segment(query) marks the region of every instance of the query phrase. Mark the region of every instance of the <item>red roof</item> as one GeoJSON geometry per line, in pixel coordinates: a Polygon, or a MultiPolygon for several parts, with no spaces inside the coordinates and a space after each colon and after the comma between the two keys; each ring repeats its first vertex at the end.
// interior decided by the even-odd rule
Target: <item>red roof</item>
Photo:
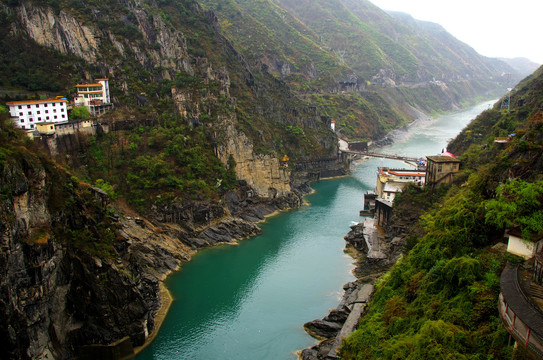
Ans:
{"type": "Polygon", "coordinates": [[[444,152],[440,155],[442,156],[446,156],[451,157],[456,159],[456,156],[453,154],[449,152],[444,152]]]}
{"type": "Polygon", "coordinates": [[[412,176],[425,177],[426,173],[425,172],[413,171],[400,170],[384,169],[383,168],[379,169],[382,175],[385,176],[388,174],[390,174],[398,176],[412,176]]]}
{"type": "Polygon", "coordinates": [[[32,104],[45,103],[64,102],[67,102],[67,100],[65,99],[48,99],[44,100],[32,100],[20,101],[6,102],[6,105],[24,105],[28,104],[28,105],[32,104]]]}
{"type": "Polygon", "coordinates": [[[426,173],[424,172],[401,172],[389,170],[388,173],[399,176],[417,176],[421,177],[426,175],[426,173]]]}

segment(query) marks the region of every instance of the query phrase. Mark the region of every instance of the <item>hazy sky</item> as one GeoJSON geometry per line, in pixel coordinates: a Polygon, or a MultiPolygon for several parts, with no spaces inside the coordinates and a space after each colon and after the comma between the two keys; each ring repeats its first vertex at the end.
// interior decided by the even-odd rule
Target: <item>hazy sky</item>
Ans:
{"type": "Polygon", "coordinates": [[[458,39],[469,45],[482,55],[490,57],[525,57],[539,64],[543,64],[543,48],[540,38],[543,34],[543,0],[515,0],[511,1],[497,0],[369,0],[383,10],[392,10],[405,12],[410,14],[417,19],[430,21],[440,24],[450,33],[458,39]]]}

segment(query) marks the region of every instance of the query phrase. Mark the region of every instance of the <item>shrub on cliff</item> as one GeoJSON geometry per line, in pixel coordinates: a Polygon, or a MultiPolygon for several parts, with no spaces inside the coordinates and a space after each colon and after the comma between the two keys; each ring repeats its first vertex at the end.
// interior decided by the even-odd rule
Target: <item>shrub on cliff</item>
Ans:
{"type": "Polygon", "coordinates": [[[452,188],[443,201],[435,206],[420,219],[425,234],[417,240],[411,251],[395,265],[386,279],[378,288],[368,314],[362,319],[358,330],[345,340],[341,351],[342,359],[372,359],[376,358],[397,359],[446,358],[467,359],[507,358],[513,350],[507,346],[507,333],[502,325],[495,305],[499,294],[499,275],[505,262],[505,254],[490,247],[500,238],[500,230],[486,219],[487,205],[490,201],[483,190],[487,188],[491,175],[474,174],[462,189],[452,188]],[[400,312],[392,302],[402,305],[400,312]]]}

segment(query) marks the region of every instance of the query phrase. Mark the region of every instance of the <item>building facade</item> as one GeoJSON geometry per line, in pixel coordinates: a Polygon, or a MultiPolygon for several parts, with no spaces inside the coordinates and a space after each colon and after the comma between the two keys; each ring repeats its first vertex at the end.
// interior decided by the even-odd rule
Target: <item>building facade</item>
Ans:
{"type": "Polygon", "coordinates": [[[76,85],[77,90],[77,94],[74,98],[74,106],[84,106],[88,108],[90,113],[95,116],[104,112],[111,108],[111,100],[109,86],[109,79],[105,78],[101,79],[95,79],[96,83],[90,84],[80,84],[76,85]]]}
{"type": "Polygon", "coordinates": [[[89,107],[93,104],[106,104],[110,103],[109,80],[107,79],[95,79],[96,83],[90,84],[80,84],[76,85],[77,90],[77,94],[74,100],[74,104],[77,106],[85,106],[89,107]]]}
{"type": "Polygon", "coordinates": [[[528,240],[523,239],[521,231],[518,227],[506,230],[506,234],[508,238],[508,244],[507,251],[512,254],[522,257],[527,260],[533,257],[543,249],[543,238],[540,236],[534,236],[528,240]]]}
{"type": "Polygon", "coordinates": [[[377,177],[376,190],[377,196],[382,199],[393,202],[396,194],[402,192],[405,187],[410,183],[413,183],[420,186],[424,185],[426,174],[424,171],[408,169],[399,169],[379,168],[377,177]]]}
{"type": "Polygon", "coordinates": [[[7,102],[6,104],[9,108],[10,116],[14,119],[15,123],[19,128],[27,130],[35,130],[38,123],[50,122],[55,123],[68,121],[67,104],[67,100],[63,98],[59,98],[55,99],[22,101],[7,102]]]}
{"type": "Polygon", "coordinates": [[[452,153],[445,152],[440,155],[427,157],[426,180],[426,185],[436,185],[438,186],[443,184],[450,185],[453,183],[454,177],[460,170],[460,162],[452,153]]]}

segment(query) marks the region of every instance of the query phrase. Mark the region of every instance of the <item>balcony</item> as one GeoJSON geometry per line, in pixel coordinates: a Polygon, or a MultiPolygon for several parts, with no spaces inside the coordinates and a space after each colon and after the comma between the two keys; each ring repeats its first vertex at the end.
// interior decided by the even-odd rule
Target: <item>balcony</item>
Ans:
{"type": "Polygon", "coordinates": [[[541,307],[543,304],[543,291],[542,287],[532,282],[532,273],[526,269],[508,264],[502,272],[500,282],[501,292],[499,298],[499,312],[504,325],[519,346],[525,347],[530,357],[534,359],[543,359],[543,311],[541,307]]]}

